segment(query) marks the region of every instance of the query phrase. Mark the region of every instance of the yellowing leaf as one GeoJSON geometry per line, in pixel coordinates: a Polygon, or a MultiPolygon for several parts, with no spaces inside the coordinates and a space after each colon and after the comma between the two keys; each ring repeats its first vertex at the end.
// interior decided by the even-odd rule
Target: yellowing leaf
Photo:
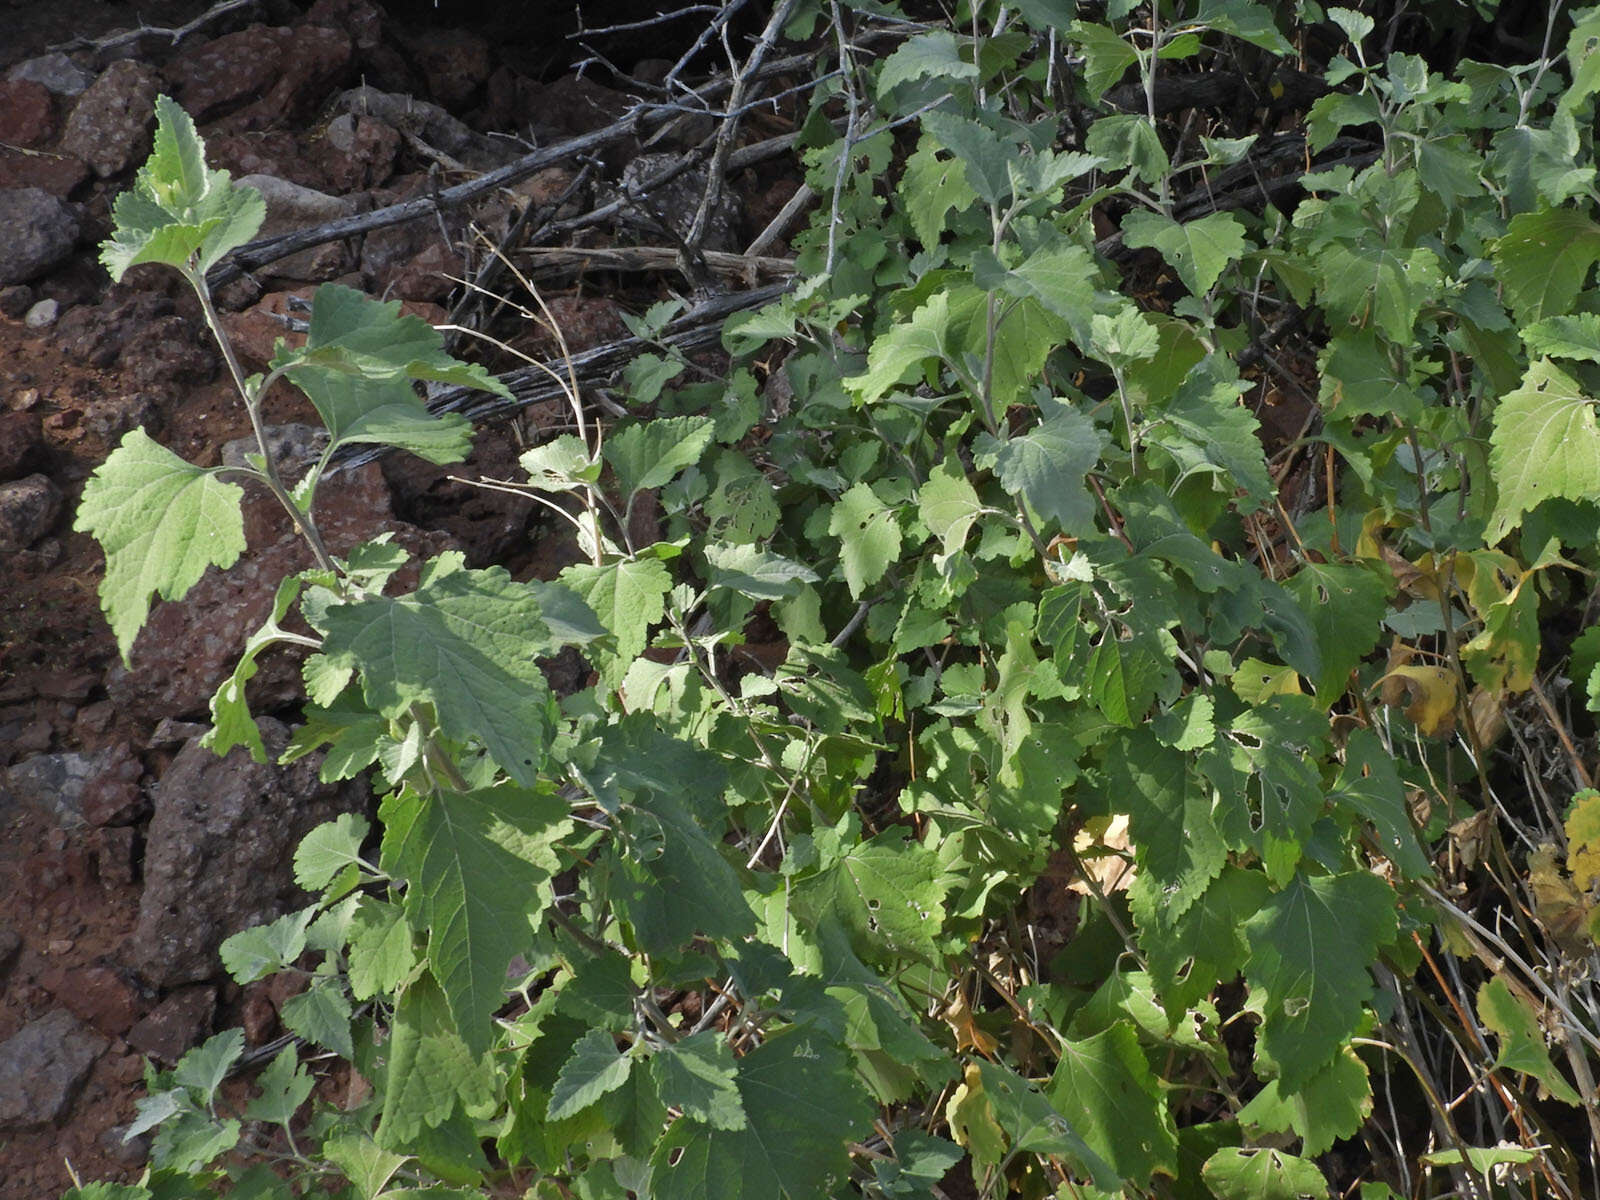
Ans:
{"type": "Polygon", "coordinates": [[[1495,1061],[1496,1067],[1506,1067],[1534,1077],[1554,1096],[1569,1104],[1581,1105],[1581,1097],[1556,1069],[1551,1059],[1537,1018],[1499,976],[1482,984],[1477,996],[1477,1008],[1480,1019],[1497,1037],[1500,1049],[1495,1061]]]}
{"type": "Polygon", "coordinates": [[[1443,667],[1422,665],[1403,665],[1392,668],[1383,678],[1384,701],[1392,706],[1400,706],[1401,698],[1391,698],[1398,689],[1405,698],[1404,712],[1425,735],[1432,737],[1446,736],[1454,727],[1456,702],[1459,692],[1457,679],[1453,672],[1443,667]],[[1398,681],[1399,688],[1391,691],[1391,681],[1398,681]]]}
{"type": "Polygon", "coordinates": [[[1568,840],[1568,870],[1576,886],[1584,890],[1590,890],[1600,883],[1600,791],[1585,789],[1575,796],[1565,822],[1565,828],[1568,840]]]}

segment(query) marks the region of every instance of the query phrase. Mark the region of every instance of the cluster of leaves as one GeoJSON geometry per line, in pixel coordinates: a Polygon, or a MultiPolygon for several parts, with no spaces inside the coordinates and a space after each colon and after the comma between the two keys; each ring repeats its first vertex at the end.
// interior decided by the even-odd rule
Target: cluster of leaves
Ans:
{"type": "MultiPolygon", "coordinates": [[[[1152,98],[1158,71],[1295,54],[1263,5],[1207,0],[1194,12],[1109,3],[1103,24],[1030,0],[1012,28],[991,4],[832,78],[803,130],[810,184],[825,200],[798,250],[803,283],[775,306],[728,323],[729,377],[687,384],[674,351],[642,358],[627,375],[638,416],[564,435],[526,452],[527,490],[571,526],[585,560],[545,584],[435,558],[408,595],[389,594],[405,554],[385,542],[330,556],[312,516],[326,456],[291,487],[266,456],[242,472],[279,495],[317,552],[318,566],[291,579],[213,703],[212,747],[264,753],[244,698],[259,652],[279,642],[304,646],[308,709],[285,757],[321,752],[325,780],[372,773],[379,829],[350,816],[312,832],[294,863],[315,904],[225,944],[226,969],[241,983],[296,970],[307,983],[282,1014],[296,1034],[352,1063],[366,1098],[305,1108],[314,1082],[290,1049],[275,1057],[243,1114],[220,1114],[217,1090],[244,1043],[225,1033],[151,1081],[135,1130],[158,1130],[145,1184],[79,1188],[81,1197],[232,1195],[465,1196],[507,1179],[544,1197],[930,1196],[955,1171],[985,1195],[1282,1198],[1329,1194],[1318,1156],[1367,1124],[1375,1077],[1415,1090],[1385,1025],[1436,936],[1432,848],[1469,809],[1455,781],[1486,773],[1496,711],[1537,686],[1542,627],[1570,601],[1600,530],[1600,437],[1591,400],[1600,354],[1591,116],[1600,81],[1600,17],[1578,15],[1562,57],[1511,68],[1470,62],[1446,79],[1408,53],[1370,60],[1371,18],[1330,8],[1344,45],[1305,121],[1307,154],[1362,131],[1373,151],[1306,174],[1294,212],[1179,211],[1173,196],[1249,158],[1255,137],[1164,140],[1155,116],[1094,107],[1131,71],[1152,98]],[[1239,362],[1262,362],[1261,331],[1296,313],[1323,337],[1303,434],[1268,455],[1239,362]],[[557,698],[538,663],[571,646],[594,668],[590,686],[557,698]],[[1121,249],[1094,240],[1095,213],[1117,214],[1121,249]],[[1079,138],[1062,134],[1063,105],[1094,114],[1079,138]]],[[[425,410],[413,380],[500,386],[394,307],[330,285],[318,291],[304,346],[280,345],[266,378],[237,379],[250,415],[279,375],[305,390],[339,445],[371,441],[452,462],[471,431],[425,410]]],[[[105,607],[125,654],[155,593],[172,598],[243,551],[239,486],[133,432],[88,484],[78,522],[106,547],[105,607]]],[[[255,231],[260,199],[207,168],[192,123],[163,99],[155,153],[117,209],[107,267],[162,261],[182,271],[210,310],[204,269],[255,231]]],[[[1487,973],[1476,1006],[1500,1048],[1481,1068],[1572,1105],[1596,1100],[1579,1051],[1576,1088],[1553,1064],[1524,980],[1487,973]]],[[[1476,1190],[1521,1168],[1576,1187],[1536,1145],[1476,1146],[1429,1093],[1440,1140],[1422,1163],[1476,1190]]],[[[1588,792],[1571,809],[1565,865],[1546,864],[1582,906],[1600,879],[1600,799],[1588,792]]],[[[1600,708],[1600,634],[1579,637],[1571,667],[1600,708]]],[[[634,321],[651,338],[676,311],[667,303],[634,321]]],[[[792,32],[807,35],[824,6],[798,5],[792,32]]],[[[1362,1196],[1393,1195],[1375,1164],[1362,1196]]]]}

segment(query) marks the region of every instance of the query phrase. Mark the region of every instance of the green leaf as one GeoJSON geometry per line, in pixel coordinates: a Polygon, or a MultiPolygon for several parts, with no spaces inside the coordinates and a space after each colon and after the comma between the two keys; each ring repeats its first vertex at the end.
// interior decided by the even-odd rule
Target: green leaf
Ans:
{"type": "Polygon", "coordinates": [[[1285,585],[1304,613],[1309,615],[1320,653],[1322,670],[1312,681],[1324,709],[1346,693],[1352,671],[1375,648],[1384,631],[1382,625],[1392,587],[1385,575],[1361,564],[1319,563],[1307,561],[1285,585]]]}
{"type": "Polygon", "coordinates": [[[1600,363],[1600,314],[1582,313],[1570,316],[1554,316],[1521,329],[1520,334],[1530,354],[1600,363]]]}
{"type": "Polygon", "coordinates": [[[232,674],[220,685],[210,701],[212,728],[201,738],[201,744],[219,757],[224,756],[235,746],[246,746],[255,762],[266,763],[267,755],[259,730],[249,711],[245,691],[248,681],[256,675],[258,654],[288,637],[281,624],[302,588],[301,576],[289,576],[279,582],[272,609],[262,626],[250,637],[232,674]]]}
{"type": "Polygon", "coordinates": [[[522,453],[518,461],[529,476],[528,484],[540,490],[556,492],[568,491],[582,484],[598,482],[601,464],[592,458],[587,444],[576,435],[564,434],[522,453]]]}
{"type": "Polygon", "coordinates": [[[708,581],[714,586],[728,588],[759,600],[778,600],[798,594],[801,584],[818,582],[818,575],[808,567],[752,545],[711,544],[706,546],[704,551],[710,571],[708,581]]]}
{"type": "Polygon", "coordinates": [[[338,1168],[355,1188],[358,1200],[375,1200],[400,1168],[408,1161],[408,1156],[393,1153],[380,1147],[367,1135],[346,1135],[326,1139],[321,1146],[321,1155],[338,1168]]]}
{"type": "Polygon", "coordinates": [[[1294,1092],[1326,1066],[1359,1024],[1362,1006],[1374,989],[1368,968],[1375,962],[1378,948],[1392,938],[1396,928],[1394,892],[1374,875],[1358,872],[1314,878],[1299,874],[1245,923],[1245,935],[1253,950],[1243,969],[1263,1015],[1260,1045],[1277,1067],[1282,1088],[1294,1092]]]}
{"type": "Polygon", "coordinates": [[[627,862],[628,874],[616,884],[616,903],[634,926],[640,941],[652,950],[678,945],[697,934],[728,939],[742,938],[755,930],[755,919],[745,898],[738,873],[708,835],[703,820],[672,795],[641,792],[635,802],[642,824],[657,840],[653,854],[639,862],[627,862]]]}
{"type": "Polygon", "coordinates": [[[1520,388],[1502,397],[1494,415],[1489,463],[1499,492],[1484,538],[1491,545],[1498,543],[1521,522],[1522,516],[1552,496],[1584,501],[1600,496],[1600,428],[1596,421],[1594,401],[1585,394],[1579,382],[1543,358],[1529,366],[1520,388]]]}
{"type": "Polygon", "coordinates": [[[1209,293],[1228,264],[1238,259],[1249,248],[1243,226],[1229,213],[1212,213],[1195,221],[1180,223],[1165,215],[1140,210],[1127,214],[1121,225],[1125,244],[1133,248],[1155,247],[1175,270],[1192,295],[1203,296],[1209,293]]]}
{"type": "Polygon", "coordinates": [[[1071,1156],[1090,1174],[1098,1187],[1117,1188],[1121,1182],[1116,1173],[1087,1143],[1070,1124],[1029,1081],[1002,1064],[979,1060],[976,1064],[993,1117],[1011,1140],[1013,1152],[1071,1156]]]}
{"type": "Polygon", "coordinates": [[[1413,421],[1421,419],[1426,402],[1423,394],[1405,371],[1396,367],[1394,361],[1397,351],[1370,329],[1343,332],[1330,339],[1320,358],[1321,382],[1319,400],[1341,419],[1350,420],[1367,415],[1413,421]]]}
{"type": "Polygon", "coordinates": [[[152,1200],[153,1195],[149,1189],[139,1185],[122,1184],[105,1181],[93,1181],[69,1189],[62,1195],[62,1200],[152,1200]]]}
{"type": "Polygon", "coordinates": [[[1371,1087],[1366,1066],[1352,1049],[1346,1047],[1327,1065],[1301,1087],[1288,1095],[1279,1080],[1271,1080],[1237,1115],[1242,1124],[1273,1133],[1292,1132],[1302,1139],[1302,1154],[1312,1157],[1322,1154],[1341,1139],[1354,1136],[1372,1113],[1371,1087]]]}
{"type": "Polygon", "coordinates": [[[1323,247],[1317,263],[1320,274],[1318,294],[1331,315],[1351,327],[1368,327],[1376,330],[1398,345],[1411,344],[1413,327],[1423,307],[1437,298],[1444,282],[1439,258],[1432,250],[1418,246],[1402,252],[1382,245],[1361,245],[1352,247],[1337,243],[1323,247]]]}
{"type": "Polygon", "coordinates": [[[293,965],[305,949],[307,929],[318,912],[314,906],[282,916],[267,924],[243,930],[228,937],[219,947],[219,955],[225,968],[236,983],[250,983],[293,965]]]}
{"type": "Polygon", "coordinates": [[[1136,51],[1113,30],[1105,26],[1081,21],[1073,21],[1070,28],[1071,40],[1082,52],[1084,57],[1084,81],[1090,101],[1098,101],[1105,91],[1121,80],[1127,69],[1139,60],[1136,51]]]}
{"type": "Polygon", "coordinates": [[[1406,878],[1421,878],[1430,874],[1432,866],[1418,839],[1410,818],[1405,792],[1395,761],[1372,730],[1357,729],[1351,732],[1346,744],[1344,766],[1330,796],[1336,803],[1354,810],[1372,824],[1377,835],[1377,844],[1406,878]]]}
{"type": "Polygon", "coordinates": [[[491,1016],[505,1001],[507,964],[513,956],[530,948],[533,920],[550,900],[549,880],[560,864],[553,847],[572,825],[567,804],[554,795],[507,785],[464,793],[409,797],[385,806],[384,869],[410,880],[404,905],[414,927],[427,934],[430,968],[443,990],[461,1036],[476,1055],[488,1047],[491,1016]]]}
{"type": "Polygon", "coordinates": [[[322,617],[325,627],[324,652],[332,664],[360,669],[363,695],[371,707],[388,718],[405,716],[418,701],[432,705],[442,732],[461,742],[479,741],[516,781],[530,785],[537,779],[550,732],[547,704],[549,686],[534,656],[553,652],[560,644],[545,621],[538,592],[497,567],[484,570],[433,569],[413,594],[399,598],[380,596],[328,607],[322,617]]]}
{"type": "Polygon", "coordinates": [[[125,664],[154,594],[173,600],[182,598],[210,566],[230,567],[245,549],[241,487],[221,481],[216,471],[195,467],[151,439],[142,429],[133,429],[86,482],[74,529],[94,535],[106,555],[106,571],[100,586],[101,601],[125,664]]]}
{"type": "Polygon", "coordinates": [[[405,379],[375,379],[309,364],[293,371],[294,382],[310,399],[330,433],[331,445],[378,444],[401,448],[438,465],[462,461],[471,450],[472,424],[458,413],[432,414],[405,379]]]}
{"type": "Polygon", "coordinates": [[[1498,975],[1482,983],[1477,994],[1477,1012],[1485,1026],[1496,1035],[1500,1047],[1494,1065],[1498,1068],[1510,1068],[1537,1079],[1552,1096],[1570,1105],[1582,1106],[1584,1100],[1556,1068],[1550,1057],[1545,1038],[1537,1017],[1498,975]]]}
{"type": "Polygon", "coordinates": [[[1016,297],[1032,299],[1069,324],[1082,341],[1093,317],[1097,269],[1090,251],[1071,243],[1061,241],[1047,244],[1035,250],[1014,269],[1002,270],[996,260],[988,267],[981,258],[974,276],[980,287],[999,288],[1016,297]]]}
{"type": "Polygon", "coordinates": [[[173,1084],[197,1091],[203,1103],[211,1104],[229,1071],[244,1051],[244,1033],[238,1029],[231,1029],[210,1037],[205,1043],[186,1052],[174,1068],[171,1077],[173,1084]]]}
{"type": "Polygon", "coordinates": [[[1251,508],[1264,504],[1276,491],[1267,469],[1255,415],[1238,401],[1246,389],[1233,363],[1224,355],[1213,354],[1192,370],[1172,400],[1151,413],[1156,422],[1146,435],[1146,440],[1167,450],[1185,473],[1218,473],[1245,491],[1251,508]]]}
{"type": "Polygon", "coordinates": [[[368,901],[357,908],[351,919],[347,957],[348,977],[352,994],[358,1001],[365,1001],[378,994],[398,991],[417,964],[413,934],[402,909],[394,905],[368,901]]]}
{"type": "Polygon", "coordinates": [[[918,494],[918,515],[930,533],[942,543],[943,554],[947,557],[962,548],[972,527],[983,511],[983,506],[975,490],[968,480],[958,455],[948,455],[932,469],[918,494]]]}
{"type": "Polygon", "coordinates": [[[617,561],[598,566],[577,563],[563,571],[561,580],[581,596],[616,640],[617,655],[624,667],[637,657],[649,641],[649,629],[665,616],[665,596],[672,588],[672,578],[666,566],[660,559],[652,557],[617,561]]]}
{"type": "Polygon", "coordinates": [[[876,93],[881,100],[899,84],[931,76],[940,81],[978,78],[977,65],[963,60],[954,34],[946,30],[937,30],[913,37],[900,44],[880,67],[876,84],[876,93]]]}
{"type": "MultiPolygon", "coordinates": [[[[509,400],[512,393],[481,366],[456,360],[445,351],[441,333],[419,317],[401,314],[400,301],[378,301],[353,288],[330,282],[316,288],[305,345],[293,350],[280,340],[271,367],[288,371],[298,383],[302,367],[316,367],[373,381],[426,380],[489,391],[509,400]]],[[[329,425],[337,440],[341,436],[329,425]]]]}
{"type": "Polygon", "coordinates": [[[282,1007],[281,1014],[285,1026],[314,1044],[326,1047],[347,1060],[354,1056],[354,1046],[351,1031],[352,1009],[349,1001],[338,984],[327,977],[318,977],[307,990],[287,1000],[282,1007]]]}
{"type": "Polygon", "coordinates": [[[295,851],[293,865],[295,880],[305,890],[315,892],[327,887],[334,877],[360,861],[360,847],[370,831],[370,824],[363,818],[351,813],[342,813],[335,820],[316,826],[302,840],[295,851]]]}
{"type": "Polygon", "coordinates": [[[297,1049],[292,1044],[277,1054],[266,1069],[258,1075],[255,1081],[262,1093],[250,1101],[245,1114],[247,1119],[264,1121],[287,1126],[299,1108],[309,1097],[315,1086],[315,1080],[300,1068],[297,1049]]]}
{"type": "Polygon", "coordinates": [[[785,1197],[796,1200],[832,1195],[849,1175],[848,1142],[865,1134],[873,1109],[854,1078],[848,1059],[839,1047],[807,1031],[792,1030],[773,1036],[738,1062],[737,1084],[747,1123],[735,1131],[713,1128],[685,1116],[673,1123],[651,1157],[653,1194],[656,1200],[701,1200],[708,1196],[730,1200],[785,1197]]]}
{"type": "Polygon", "coordinates": [[[747,1128],[748,1122],[737,1082],[738,1064],[728,1043],[716,1032],[710,1030],[693,1034],[667,1046],[651,1058],[650,1065],[661,1099],[669,1105],[681,1109],[685,1115],[712,1128],[731,1131],[747,1128]]]}
{"type": "Polygon", "coordinates": [[[1294,47],[1276,27],[1270,9],[1252,0],[1202,0],[1195,22],[1250,43],[1281,57],[1292,57],[1295,53],[1294,47]]]}
{"type": "Polygon", "coordinates": [[[562,1069],[551,1092],[547,1113],[548,1120],[559,1120],[577,1113],[627,1082],[633,1062],[632,1056],[619,1053],[612,1034],[602,1029],[594,1029],[577,1043],[562,1069]]]}
{"type": "Polygon", "coordinates": [[[1080,1042],[1063,1040],[1059,1064],[1045,1094],[1094,1152],[1103,1158],[1118,1175],[1144,1188],[1157,1170],[1173,1176],[1177,1165],[1177,1134],[1158,1080],[1139,1045],[1138,1036],[1131,1024],[1121,1024],[1080,1042]]]}
{"type": "Polygon", "coordinates": [[[835,864],[793,886],[792,905],[814,925],[831,916],[852,934],[858,954],[920,955],[932,959],[944,919],[942,870],[935,852],[890,830],[871,839],[847,846],[835,864]]]}
{"type": "Polygon", "coordinates": [[[978,198],[967,180],[965,169],[958,159],[941,157],[941,145],[928,134],[919,140],[917,149],[906,162],[899,189],[900,198],[917,239],[927,250],[937,247],[946,228],[949,213],[966,211],[978,198]]]}
{"type": "Polygon", "coordinates": [[[137,174],[132,189],[119,195],[113,205],[113,236],[101,245],[101,260],[116,283],[131,266],[143,263],[161,263],[203,275],[229,252],[254,237],[265,218],[265,204],[257,189],[232,185],[228,172],[207,170],[204,161],[204,147],[189,116],[167,96],[156,97],[157,126],[151,155],[137,174]]]}
{"type": "Polygon", "coordinates": [[[462,1093],[472,1094],[479,1087],[479,1066],[454,1028],[446,1001],[432,981],[424,976],[406,988],[393,1012],[386,1052],[386,1069],[382,1081],[382,1115],[374,1137],[382,1148],[396,1150],[403,1146],[413,1150],[424,1128],[436,1128],[451,1116],[462,1093]]]}
{"type": "Polygon", "coordinates": [[[1105,440],[1090,418],[1079,409],[1062,404],[1049,417],[1026,434],[1005,440],[995,452],[995,463],[1002,486],[1014,496],[1026,502],[1032,513],[1055,523],[1068,535],[1087,532],[1093,521],[1094,501],[1083,480],[1098,461],[1105,440]]]}
{"type": "Polygon", "coordinates": [[[672,480],[678,473],[697,462],[711,441],[715,430],[715,420],[705,416],[655,417],[654,420],[631,425],[609,437],[602,451],[604,459],[614,470],[623,496],[629,496],[641,489],[659,488],[672,480]]]}
{"type": "Polygon", "coordinates": [[[898,559],[901,542],[901,531],[893,508],[881,500],[870,484],[857,483],[842,495],[832,508],[828,531],[842,542],[841,561],[851,596],[858,599],[864,589],[882,578],[890,565],[898,559]]]}
{"type": "Polygon", "coordinates": [[[1177,921],[1219,875],[1227,859],[1227,847],[1218,834],[1211,815],[1213,801],[1187,756],[1160,745],[1143,729],[1131,729],[1109,746],[1105,762],[1106,800],[1113,812],[1127,811],[1140,876],[1162,892],[1163,919],[1177,921]]]}
{"type": "Polygon", "coordinates": [[[1329,1195],[1328,1183],[1312,1161],[1272,1149],[1244,1149],[1229,1147],[1218,1151],[1207,1160],[1202,1171],[1204,1181],[1218,1200],[1325,1200],[1329,1195]]]}
{"type": "Polygon", "coordinates": [[[1497,273],[1519,324],[1528,325],[1543,318],[1569,315],[1594,263],[1600,259],[1600,225],[1575,209],[1548,209],[1537,212],[1516,214],[1507,225],[1507,233],[1495,242],[1491,251],[1497,273]]]}

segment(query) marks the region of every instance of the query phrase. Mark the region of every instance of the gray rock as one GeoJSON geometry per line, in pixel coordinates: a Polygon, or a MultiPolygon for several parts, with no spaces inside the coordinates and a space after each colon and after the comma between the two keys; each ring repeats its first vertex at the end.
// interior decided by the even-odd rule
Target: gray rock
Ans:
{"type": "Polygon", "coordinates": [[[0,190],[0,228],[6,231],[0,241],[0,286],[29,282],[64,261],[72,252],[81,231],[74,207],[43,189],[29,187],[0,190]]]}
{"type": "Polygon", "coordinates": [[[58,487],[44,475],[35,474],[0,486],[0,552],[23,551],[50,532],[61,512],[63,497],[58,487]]]}
{"type": "Polygon", "coordinates": [[[3,773],[3,779],[13,799],[49,814],[64,828],[80,827],[86,823],[83,811],[83,796],[90,782],[104,775],[123,751],[119,746],[94,753],[72,752],[34,755],[15,763],[3,773]]]}
{"type": "Polygon", "coordinates": [[[411,135],[434,149],[449,155],[474,170],[489,170],[512,161],[524,151],[511,139],[494,139],[477,132],[439,106],[404,94],[384,92],[366,85],[345,91],[333,102],[332,111],[338,114],[349,113],[374,117],[393,127],[403,135],[411,135]]]}
{"type": "Polygon", "coordinates": [[[36,1127],[56,1121],[66,1112],[98,1058],[109,1047],[106,1039],[86,1028],[68,1012],[57,1009],[27,1025],[0,1046],[0,1129],[36,1127]]]}
{"type": "Polygon", "coordinates": [[[155,809],[148,833],[138,922],[129,944],[132,963],[149,982],[165,987],[205,981],[218,973],[217,947],[232,933],[272,920],[306,899],[292,877],[292,853],[306,832],[342,812],[361,812],[367,801],[366,785],[358,780],[330,786],[318,780],[321,755],[308,756],[284,768],[273,764],[289,740],[289,729],[271,717],[257,720],[270,761],[259,765],[240,747],[221,760],[194,740],[181,750],[155,788],[155,809]]]}
{"type": "MultiPolygon", "coordinates": [[[[269,449],[280,472],[287,480],[297,481],[318,458],[326,447],[329,435],[326,430],[303,423],[296,422],[279,425],[268,425],[265,431],[269,449]]],[[[248,466],[247,456],[259,453],[256,437],[251,435],[224,442],[220,454],[221,465],[238,468],[248,466]]]]}
{"type": "Polygon", "coordinates": [[[34,293],[27,285],[17,284],[0,288],[0,314],[10,318],[22,317],[34,303],[34,293]]]}
{"type": "Polygon", "coordinates": [[[60,303],[54,299],[45,299],[33,304],[27,311],[24,318],[24,324],[31,329],[39,329],[46,328],[55,323],[61,311],[60,303]]]}
{"type": "MultiPolygon", "coordinates": [[[[338,218],[351,215],[356,211],[355,201],[346,197],[337,197],[269,175],[254,174],[240,178],[237,183],[258,188],[266,205],[266,217],[258,237],[269,237],[313,227],[338,218]]],[[[309,282],[328,280],[346,272],[350,265],[348,250],[341,240],[295,253],[271,264],[269,273],[280,278],[309,282]]]]}
{"type": "Polygon", "coordinates": [[[60,145],[62,151],[87,163],[100,178],[115,175],[134,163],[142,162],[149,152],[154,121],[154,101],[160,89],[159,78],[152,68],[129,59],[113,63],[83,92],[68,119],[60,145]]]}
{"type": "MultiPolygon", "coordinates": [[[[693,168],[647,191],[643,186],[649,178],[670,169],[681,157],[675,153],[642,154],[629,162],[622,172],[620,192],[630,201],[619,217],[618,223],[657,239],[661,238],[660,226],[664,224],[682,240],[689,234],[706,189],[708,174],[704,167],[693,168]]],[[[737,193],[724,185],[717,204],[710,213],[700,249],[735,252],[739,249],[739,229],[742,223],[742,206],[737,193]]]]}
{"type": "Polygon", "coordinates": [[[37,83],[56,95],[69,97],[81,95],[95,80],[94,74],[80,66],[63,53],[54,52],[17,63],[6,72],[6,78],[25,80],[37,83]]]}
{"type": "Polygon", "coordinates": [[[22,943],[21,937],[12,929],[7,926],[0,926],[0,983],[5,977],[21,949],[22,943]]]}
{"type": "Polygon", "coordinates": [[[187,1050],[203,1041],[210,1033],[216,1010],[216,993],[214,987],[207,985],[180,988],[160,1003],[128,1032],[127,1042],[133,1049],[167,1064],[175,1063],[187,1050]]]}

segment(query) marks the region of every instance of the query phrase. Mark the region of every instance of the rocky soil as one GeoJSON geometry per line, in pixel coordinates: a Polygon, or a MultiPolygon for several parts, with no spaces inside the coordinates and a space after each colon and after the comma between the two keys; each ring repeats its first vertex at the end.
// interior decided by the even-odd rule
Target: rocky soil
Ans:
{"type": "MultiPolygon", "coordinates": [[[[227,573],[211,571],[183,602],[158,604],[127,665],[119,659],[95,598],[102,558],[71,522],[86,477],[128,430],[141,425],[178,453],[209,466],[239,452],[247,429],[192,299],[173,275],[142,267],[113,287],[95,260],[113,201],[149,150],[154,96],[173,95],[198,121],[213,161],[264,192],[268,233],[306,228],[460,182],[540,147],[608,125],[632,103],[625,78],[573,68],[585,52],[565,35],[566,9],[537,21],[488,6],[456,5],[458,24],[439,27],[433,5],[340,0],[140,4],[147,26],[177,28],[220,7],[229,10],[183,39],[128,35],[130,6],[77,0],[42,5],[0,1],[0,278],[0,1192],[9,1200],[56,1198],[71,1179],[136,1179],[146,1147],[123,1141],[147,1057],[165,1065],[217,1029],[242,1023],[252,1045],[276,1038],[283,986],[275,980],[240,989],[222,978],[215,951],[222,939],[297,902],[288,867],[297,839],[314,824],[371,803],[364,785],[320,785],[314,759],[283,768],[257,765],[238,752],[221,761],[199,747],[208,698],[267,609],[277,580],[308,560],[268,496],[248,502],[249,554],[227,573]]],[[[530,205],[551,216],[580,212],[707,131],[685,128],[650,147],[619,141],[592,162],[557,165],[465,209],[305,250],[224,288],[226,319],[250,371],[261,368],[314,284],[337,279],[443,324],[466,293],[459,286],[530,205]]],[[[473,565],[502,562],[522,579],[558,571],[570,549],[517,497],[468,487],[451,476],[510,476],[523,442],[566,418],[554,404],[480,433],[472,460],[449,471],[394,456],[336,476],[323,491],[321,525],[335,553],[383,531],[420,554],[459,547],[473,565]]],[[[639,311],[684,282],[669,274],[556,278],[544,293],[574,351],[624,336],[619,310],[639,311]]],[[[741,251],[795,192],[800,175],[786,158],[735,175],[704,248],[741,251]]],[[[698,188],[578,232],[563,245],[657,244],[694,209],[698,188]]],[[[295,660],[266,658],[250,692],[268,744],[282,744],[301,697],[295,660]]],[[[308,441],[309,406],[285,389],[267,407],[285,445],[308,441]]],[[[551,353],[552,339],[512,313],[493,326],[496,336],[526,354],[551,353]]],[[[662,36],[651,45],[609,47],[637,78],[661,77],[662,36]]],[[[629,4],[584,5],[591,23],[628,17],[629,4]]]]}

